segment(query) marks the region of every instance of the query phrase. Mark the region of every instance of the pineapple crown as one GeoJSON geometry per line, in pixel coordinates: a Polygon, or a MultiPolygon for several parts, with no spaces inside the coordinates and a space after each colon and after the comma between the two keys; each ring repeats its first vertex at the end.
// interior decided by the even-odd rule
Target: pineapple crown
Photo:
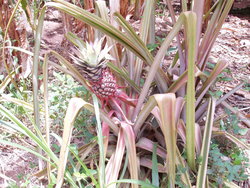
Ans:
{"type": "Polygon", "coordinates": [[[84,62],[85,63],[92,67],[97,67],[97,66],[105,64],[107,61],[108,60],[114,60],[114,59],[109,53],[109,52],[112,47],[113,46],[109,47],[106,45],[102,50],[102,44],[104,40],[104,37],[100,39],[101,40],[97,39],[93,42],[95,43],[91,43],[85,42],[87,43],[80,43],[82,42],[78,41],[78,46],[79,48],[75,50],[76,57],[72,55],[72,57],[75,61],[75,63],[81,66],[84,62]]]}

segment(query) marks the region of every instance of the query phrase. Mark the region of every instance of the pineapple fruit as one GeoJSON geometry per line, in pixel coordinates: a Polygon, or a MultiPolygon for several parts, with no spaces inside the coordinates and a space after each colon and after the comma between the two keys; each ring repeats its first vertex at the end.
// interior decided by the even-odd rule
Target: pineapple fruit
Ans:
{"type": "Polygon", "coordinates": [[[75,55],[71,55],[71,56],[75,63],[78,70],[84,77],[88,81],[90,89],[93,91],[102,102],[106,102],[110,99],[118,96],[120,91],[115,78],[112,74],[109,69],[106,65],[107,61],[114,59],[109,55],[110,48],[106,46],[102,49],[102,45],[104,38],[100,39],[102,40],[97,40],[93,43],[86,43],[86,45],[79,43],[79,48],[75,50],[75,55]]]}

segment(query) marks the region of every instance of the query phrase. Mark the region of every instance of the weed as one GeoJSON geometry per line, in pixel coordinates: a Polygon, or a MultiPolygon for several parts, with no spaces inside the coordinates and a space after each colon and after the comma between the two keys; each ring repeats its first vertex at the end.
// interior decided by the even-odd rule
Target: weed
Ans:
{"type": "Polygon", "coordinates": [[[223,94],[223,92],[219,90],[217,91],[212,91],[214,92],[210,91],[209,90],[209,94],[214,97],[217,98],[221,97],[223,94]]]}
{"type": "Polygon", "coordinates": [[[188,169],[186,168],[184,168],[180,165],[177,166],[176,181],[176,185],[181,188],[186,188],[186,185],[182,182],[181,177],[188,169]]]}
{"type": "Polygon", "coordinates": [[[4,75],[0,75],[0,82],[1,84],[4,79],[6,77],[4,75]]]}
{"type": "Polygon", "coordinates": [[[23,179],[24,175],[23,173],[19,173],[17,176],[17,177],[19,180],[23,179]]]}
{"type": "Polygon", "coordinates": [[[250,83],[246,83],[244,88],[242,88],[246,91],[250,92],[250,83]]]}
{"type": "MultiPolygon", "coordinates": [[[[63,121],[69,101],[71,98],[76,97],[85,98],[83,99],[88,100],[89,96],[90,96],[88,91],[82,86],[75,81],[71,76],[56,72],[52,72],[55,79],[50,82],[49,85],[49,90],[50,112],[50,117],[53,121],[53,124],[56,124],[61,126],[62,128],[63,122],[63,121]]],[[[95,123],[93,118],[91,112],[87,111],[88,110],[83,110],[78,116],[76,120],[74,125],[76,129],[74,130],[77,136],[82,137],[82,136],[87,140],[84,140],[88,142],[93,136],[89,131],[86,131],[86,129],[89,130],[94,124],[95,123]]]]}
{"type": "Polygon", "coordinates": [[[56,154],[60,152],[60,147],[56,144],[52,144],[52,148],[54,152],[55,154],[56,152],[56,154]]]}
{"type": "Polygon", "coordinates": [[[37,164],[33,162],[29,162],[29,167],[33,169],[34,168],[38,165],[37,164]]]}
{"type": "MultiPolygon", "coordinates": [[[[217,77],[215,82],[227,81],[231,81],[232,79],[229,75],[231,74],[231,70],[229,68],[225,68],[222,72],[223,73],[220,73],[217,77]]],[[[206,63],[207,68],[213,70],[215,68],[216,64],[209,62],[206,63]]],[[[204,71],[205,74],[209,76],[210,74],[210,72],[206,70],[207,71],[204,71]]]]}
{"type": "Polygon", "coordinates": [[[19,188],[19,186],[14,182],[10,182],[8,186],[6,187],[9,188],[19,188]]]}
{"type": "Polygon", "coordinates": [[[238,148],[234,148],[230,151],[228,151],[228,154],[222,153],[220,149],[219,148],[218,144],[214,143],[211,145],[211,149],[209,154],[209,158],[207,174],[209,175],[211,179],[213,179],[216,185],[222,184],[224,180],[233,181],[242,181],[246,180],[248,176],[247,175],[245,171],[246,167],[247,167],[247,163],[249,160],[245,155],[243,151],[238,148]]]}
{"type": "Polygon", "coordinates": [[[147,47],[151,53],[152,52],[154,51],[160,46],[158,44],[152,43],[153,44],[148,44],[147,47]]]}
{"type": "MultiPolygon", "coordinates": [[[[18,83],[19,85],[19,90],[18,92],[12,83],[6,88],[7,91],[5,92],[8,97],[10,97],[21,100],[24,100],[25,102],[32,103],[32,99],[31,82],[31,77],[27,77],[29,78],[23,79],[21,78],[18,83]]],[[[3,101],[3,105],[7,108],[19,118],[22,119],[23,117],[23,115],[27,115],[27,111],[21,106],[7,101],[3,101]]],[[[2,80],[0,76],[0,81],[3,81],[3,78],[2,80]]]]}
{"type": "Polygon", "coordinates": [[[228,118],[224,119],[226,120],[221,120],[220,122],[220,126],[222,130],[233,131],[234,134],[238,135],[242,135],[242,136],[246,134],[248,130],[248,128],[245,128],[239,127],[239,120],[237,116],[238,115],[233,114],[230,110],[226,109],[225,108],[226,115],[227,113],[228,118]]]}
{"type": "Polygon", "coordinates": [[[96,131],[95,130],[94,125],[96,124],[96,120],[92,113],[86,110],[83,110],[83,111],[79,113],[78,117],[75,122],[74,127],[75,127],[75,131],[78,133],[76,137],[84,137],[86,142],[88,142],[93,138],[94,134],[95,133],[91,133],[96,131]],[[93,129],[94,131],[92,131],[93,129]]]}
{"type": "Polygon", "coordinates": [[[24,180],[23,184],[22,182],[20,186],[21,187],[28,187],[28,186],[31,182],[30,178],[29,177],[25,177],[24,180]]]}
{"type": "MultiPolygon", "coordinates": [[[[63,125],[63,118],[65,114],[70,98],[81,95],[79,91],[79,90],[81,86],[77,85],[78,84],[74,82],[73,78],[67,75],[64,75],[60,73],[54,72],[53,73],[53,77],[54,75],[55,79],[49,83],[49,91],[50,111],[50,117],[54,122],[52,123],[56,124],[63,125]],[[77,94],[72,90],[78,90],[77,94]]],[[[85,92],[84,88],[82,91],[85,92]]]]}

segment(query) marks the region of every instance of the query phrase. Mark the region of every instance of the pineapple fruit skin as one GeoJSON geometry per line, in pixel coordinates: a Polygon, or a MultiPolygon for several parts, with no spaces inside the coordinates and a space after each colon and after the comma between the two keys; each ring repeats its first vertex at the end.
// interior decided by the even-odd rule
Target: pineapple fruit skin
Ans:
{"type": "Polygon", "coordinates": [[[100,78],[99,81],[95,82],[90,82],[91,89],[93,90],[93,91],[100,99],[107,100],[111,98],[119,96],[118,95],[118,90],[119,90],[117,85],[116,80],[113,75],[112,75],[108,69],[104,69],[100,78]]]}

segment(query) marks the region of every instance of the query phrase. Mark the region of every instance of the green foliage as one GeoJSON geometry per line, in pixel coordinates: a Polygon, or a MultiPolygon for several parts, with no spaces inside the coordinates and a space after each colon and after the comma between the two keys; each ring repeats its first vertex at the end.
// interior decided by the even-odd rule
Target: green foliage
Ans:
{"type": "Polygon", "coordinates": [[[223,184],[224,179],[225,180],[232,181],[243,181],[247,179],[248,177],[245,171],[245,170],[248,166],[247,167],[247,162],[249,162],[249,159],[245,155],[243,151],[238,148],[235,148],[230,151],[228,155],[224,153],[219,149],[219,145],[215,144],[211,144],[211,149],[209,155],[209,163],[207,173],[211,179],[213,179],[216,185],[223,184]]]}
{"type": "Polygon", "coordinates": [[[231,81],[232,79],[232,77],[230,77],[227,75],[225,75],[225,73],[230,74],[230,70],[228,69],[226,69],[223,71],[224,73],[219,74],[217,78],[218,81],[231,81]]]}
{"type": "Polygon", "coordinates": [[[20,180],[24,178],[22,177],[26,176],[22,173],[21,173],[17,175],[17,178],[20,180]]]}
{"type": "Polygon", "coordinates": [[[34,162],[30,161],[29,163],[29,167],[32,168],[38,167],[36,166],[38,165],[34,162]]]}
{"type": "MultiPolygon", "coordinates": [[[[3,36],[4,34],[1,27],[0,28],[0,41],[4,40],[3,39],[3,36]]],[[[2,47],[2,42],[1,45],[2,47]]]]}
{"type": "MultiPolygon", "coordinates": [[[[231,81],[232,79],[232,77],[230,77],[231,72],[229,68],[227,68],[223,70],[222,73],[220,73],[217,77],[215,82],[227,81],[231,81]]],[[[216,64],[209,62],[206,63],[208,69],[212,69],[211,70],[215,68],[216,64]]],[[[210,72],[207,70],[203,72],[207,75],[210,75],[210,72]]]]}
{"type": "Polygon", "coordinates": [[[56,144],[52,144],[52,146],[54,153],[58,154],[60,151],[60,147],[56,144]]]}
{"type": "Polygon", "coordinates": [[[4,77],[4,75],[0,75],[0,83],[3,81],[4,77]]]}
{"type": "Polygon", "coordinates": [[[225,108],[226,115],[227,113],[227,118],[224,120],[220,120],[220,126],[222,130],[231,131],[235,134],[238,135],[242,135],[242,136],[246,134],[247,133],[249,129],[247,128],[243,128],[239,126],[239,120],[237,116],[238,115],[233,114],[230,110],[226,109],[225,108]]]}
{"type": "Polygon", "coordinates": [[[19,188],[19,186],[14,182],[10,182],[8,186],[6,187],[9,188],[19,188]]]}
{"type": "Polygon", "coordinates": [[[213,92],[211,91],[209,91],[209,94],[214,97],[216,98],[220,98],[223,94],[223,92],[219,90],[213,92]]]}
{"type": "MultiPolygon", "coordinates": [[[[10,83],[6,88],[6,92],[5,93],[7,97],[9,97],[25,101],[26,102],[31,103],[32,101],[31,81],[30,77],[26,78],[27,79],[20,78],[19,83],[18,81],[19,87],[17,91],[15,87],[14,88],[14,84],[10,83]]],[[[25,115],[26,117],[32,114],[31,111],[27,111],[23,106],[12,103],[12,102],[2,100],[4,101],[1,103],[19,118],[23,120],[25,115]]],[[[3,78],[1,74],[1,78],[0,81],[3,81],[4,77],[3,78]]],[[[0,116],[1,118],[1,113],[0,116]]]]}
{"type": "MultiPolygon", "coordinates": [[[[49,87],[50,114],[50,118],[53,119],[53,124],[59,124],[62,128],[63,122],[63,120],[65,116],[66,110],[68,106],[69,102],[70,99],[74,97],[79,97],[88,100],[89,96],[89,92],[82,86],[74,80],[71,76],[60,73],[54,71],[53,74],[54,78],[51,82],[50,80],[48,87],[49,87]]],[[[93,127],[95,123],[95,119],[92,113],[87,110],[84,110],[79,113],[78,117],[75,122],[75,134],[73,134],[78,136],[76,137],[84,137],[86,142],[88,142],[92,137],[93,139],[93,134],[90,132],[85,130],[92,127],[93,127]]]]}
{"type": "Polygon", "coordinates": [[[10,182],[6,182],[8,183],[7,188],[13,188],[26,187],[30,187],[32,185],[33,188],[38,188],[39,186],[34,184],[30,179],[31,175],[29,174],[26,175],[21,173],[17,175],[17,178],[20,180],[17,182],[12,181],[10,182]]]}
{"type": "Polygon", "coordinates": [[[188,169],[186,167],[184,168],[180,165],[177,166],[176,181],[176,186],[178,186],[180,188],[186,188],[186,186],[181,179],[181,176],[185,173],[186,173],[188,169]]]}
{"type": "Polygon", "coordinates": [[[53,72],[53,76],[56,78],[50,82],[48,88],[49,86],[49,91],[50,111],[50,118],[53,119],[55,124],[63,125],[63,119],[65,115],[66,111],[70,98],[77,96],[83,96],[87,93],[86,89],[76,83],[72,77],[61,73],[53,72]]]}
{"type": "Polygon", "coordinates": [[[246,91],[250,92],[250,83],[246,83],[244,88],[242,88],[246,91]]]}
{"type": "Polygon", "coordinates": [[[159,46],[160,45],[154,43],[152,44],[148,44],[147,47],[150,52],[152,52],[156,50],[159,46]]]}

